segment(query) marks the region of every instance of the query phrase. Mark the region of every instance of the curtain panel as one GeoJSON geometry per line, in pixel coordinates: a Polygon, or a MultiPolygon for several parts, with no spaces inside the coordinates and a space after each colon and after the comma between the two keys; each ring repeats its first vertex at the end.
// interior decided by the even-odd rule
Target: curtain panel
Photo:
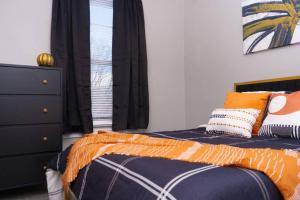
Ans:
{"type": "Polygon", "coordinates": [[[90,71],[91,66],[90,53],[90,15],[89,0],[53,0],[51,34],[51,52],[55,59],[55,66],[63,68],[63,110],[64,132],[81,131],[79,132],[89,133],[93,131],[93,127],[91,109],[91,94],[90,71]]]}
{"type": "Polygon", "coordinates": [[[147,128],[149,121],[149,101],[148,88],[147,65],[147,58],[146,43],[143,7],[141,0],[114,0],[113,5],[113,38],[112,57],[113,89],[113,130],[118,131],[128,129],[143,129],[147,128]]]}

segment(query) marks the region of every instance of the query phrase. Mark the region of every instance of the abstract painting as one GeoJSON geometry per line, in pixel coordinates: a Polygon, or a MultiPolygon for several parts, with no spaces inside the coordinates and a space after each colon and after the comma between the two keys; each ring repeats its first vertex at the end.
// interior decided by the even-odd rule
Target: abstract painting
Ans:
{"type": "Polygon", "coordinates": [[[244,54],[248,54],[259,51],[263,50],[276,48],[300,42],[300,0],[242,0],[243,31],[243,48],[244,54]]]}

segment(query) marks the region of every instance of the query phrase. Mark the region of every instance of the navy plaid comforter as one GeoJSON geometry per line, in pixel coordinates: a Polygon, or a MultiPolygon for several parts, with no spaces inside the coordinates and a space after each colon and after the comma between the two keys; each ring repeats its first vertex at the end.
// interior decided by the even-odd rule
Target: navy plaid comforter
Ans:
{"type": "MultiPolygon", "coordinates": [[[[247,169],[231,167],[221,167],[203,164],[197,164],[179,161],[144,157],[134,157],[115,155],[107,155],[97,159],[81,170],[77,178],[71,185],[71,189],[79,200],[150,200],[154,199],[161,200],[248,200],[277,200],[282,199],[280,192],[267,176],[260,172],[247,169]]],[[[225,144],[238,147],[247,148],[270,148],[279,149],[283,148],[300,150],[300,144],[298,140],[264,137],[257,137],[249,139],[229,136],[211,136],[206,134],[202,127],[198,129],[167,132],[146,133],[150,136],[186,140],[198,141],[202,143],[217,144],[225,144]]],[[[63,174],[66,164],[66,159],[69,149],[67,149],[51,162],[49,165],[52,169],[58,170],[63,174]]]]}

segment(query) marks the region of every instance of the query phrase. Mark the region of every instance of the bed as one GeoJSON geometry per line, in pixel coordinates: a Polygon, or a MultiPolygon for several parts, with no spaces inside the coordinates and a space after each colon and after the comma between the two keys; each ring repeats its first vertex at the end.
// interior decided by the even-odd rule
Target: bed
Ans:
{"type": "MultiPolygon", "coordinates": [[[[234,199],[253,200],[278,200],[282,199],[282,195],[274,184],[264,173],[243,168],[229,167],[220,167],[198,163],[198,164],[160,158],[138,157],[119,155],[106,155],[98,158],[82,169],[80,171],[75,181],[71,183],[70,187],[73,199],[130,200],[174,199],[193,200],[197,200],[201,199],[210,200],[234,199]]],[[[263,137],[244,138],[225,135],[206,135],[205,128],[202,127],[189,130],[142,133],[151,137],[166,138],[187,141],[197,141],[201,143],[216,144],[224,144],[237,147],[246,148],[263,148],[300,150],[300,144],[299,140],[285,138],[263,137]]],[[[300,77],[290,77],[285,78],[239,83],[235,83],[235,90],[240,92],[245,91],[256,91],[260,90],[269,91],[295,91],[300,90],[300,77]]],[[[50,200],[64,198],[62,184],[60,180],[60,175],[65,171],[66,165],[66,160],[71,147],[69,147],[50,162],[46,173],[47,177],[49,196],[50,200]]]]}

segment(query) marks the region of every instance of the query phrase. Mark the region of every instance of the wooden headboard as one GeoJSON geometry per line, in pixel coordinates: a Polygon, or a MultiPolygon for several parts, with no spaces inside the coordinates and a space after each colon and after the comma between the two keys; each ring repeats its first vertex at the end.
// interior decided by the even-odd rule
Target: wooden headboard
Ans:
{"type": "Polygon", "coordinates": [[[234,90],[237,92],[256,91],[289,91],[291,92],[300,90],[300,76],[290,76],[292,77],[287,77],[270,79],[253,81],[236,83],[234,85],[234,90]]]}

